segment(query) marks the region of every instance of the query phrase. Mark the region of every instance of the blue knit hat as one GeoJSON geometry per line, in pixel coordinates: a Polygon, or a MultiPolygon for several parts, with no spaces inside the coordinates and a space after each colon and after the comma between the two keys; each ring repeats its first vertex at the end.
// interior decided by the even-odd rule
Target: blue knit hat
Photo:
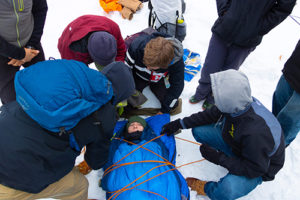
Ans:
{"type": "Polygon", "coordinates": [[[88,51],[90,55],[94,62],[100,65],[105,66],[113,62],[114,61],[117,54],[117,45],[116,40],[113,35],[110,34],[104,31],[99,31],[91,34],[88,41],[88,51]]]}

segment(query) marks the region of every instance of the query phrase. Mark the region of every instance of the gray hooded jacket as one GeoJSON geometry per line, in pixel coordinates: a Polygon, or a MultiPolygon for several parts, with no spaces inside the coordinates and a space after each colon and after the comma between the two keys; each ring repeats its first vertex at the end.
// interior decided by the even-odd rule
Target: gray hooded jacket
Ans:
{"type": "Polygon", "coordinates": [[[248,79],[244,73],[232,69],[216,73],[210,75],[211,78],[212,90],[215,102],[215,104],[220,111],[224,113],[237,113],[245,109],[249,105],[253,102],[252,96],[251,95],[251,91],[248,79]]]}

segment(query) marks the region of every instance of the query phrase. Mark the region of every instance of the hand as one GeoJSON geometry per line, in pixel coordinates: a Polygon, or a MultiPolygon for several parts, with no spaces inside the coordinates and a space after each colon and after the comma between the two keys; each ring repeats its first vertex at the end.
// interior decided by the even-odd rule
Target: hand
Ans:
{"type": "Polygon", "coordinates": [[[24,61],[22,60],[12,59],[6,64],[11,65],[17,67],[19,67],[24,64],[24,61]]]}
{"type": "Polygon", "coordinates": [[[223,153],[218,151],[206,144],[202,144],[200,147],[200,151],[203,157],[209,161],[215,164],[219,165],[219,161],[220,157],[222,154],[223,153]]]}
{"type": "Polygon", "coordinates": [[[177,119],[177,120],[170,122],[164,125],[160,134],[162,135],[163,134],[167,134],[169,137],[172,133],[173,134],[180,129],[182,129],[181,122],[180,124],[180,119],[177,119]]]}
{"type": "Polygon", "coordinates": [[[24,48],[25,52],[25,56],[22,60],[25,62],[23,63],[29,62],[36,56],[39,54],[39,51],[34,49],[24,48]]]}

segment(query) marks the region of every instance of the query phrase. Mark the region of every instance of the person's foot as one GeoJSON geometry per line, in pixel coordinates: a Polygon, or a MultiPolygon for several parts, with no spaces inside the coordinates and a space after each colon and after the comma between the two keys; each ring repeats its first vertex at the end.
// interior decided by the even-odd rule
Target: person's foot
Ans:
{"type": "Polygon", "coordinates": [[[206,100],[205,100],[202,105],[202,107],[203,111],[207,109],[209,109],[215,105],[211,103],[210,103],[206,100]]]}
{"type": "Polygon", "coordinates": [[[205,192],[204,191],[204,187],[207,182],[205,181],[200,180],[192,177],[189,177],[185,179],[188,185],[191,189],[192,190],[196,191],[198,195],[202,195],[206,196],[205,192]]]}
{"type": "Polygon", "coordinates": [[[196,99],[195,96],[196,95],[194,95],[190,97],[189,100],[190,103],[193,104],[199,103],[201,100],[196,99]]]}

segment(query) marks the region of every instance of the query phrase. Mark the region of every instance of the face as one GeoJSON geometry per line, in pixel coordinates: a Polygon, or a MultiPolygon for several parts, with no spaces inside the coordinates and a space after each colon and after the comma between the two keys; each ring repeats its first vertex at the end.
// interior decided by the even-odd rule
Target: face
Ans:
{"type": "Polygon", "coordinates": [[[144,129],[144,128],[141,124],[137,122],[133,122],[133,124],[132,122],[128,128],[128,132],[129,134],[137,131],[141,131],[141,133],[144,129]]]}

